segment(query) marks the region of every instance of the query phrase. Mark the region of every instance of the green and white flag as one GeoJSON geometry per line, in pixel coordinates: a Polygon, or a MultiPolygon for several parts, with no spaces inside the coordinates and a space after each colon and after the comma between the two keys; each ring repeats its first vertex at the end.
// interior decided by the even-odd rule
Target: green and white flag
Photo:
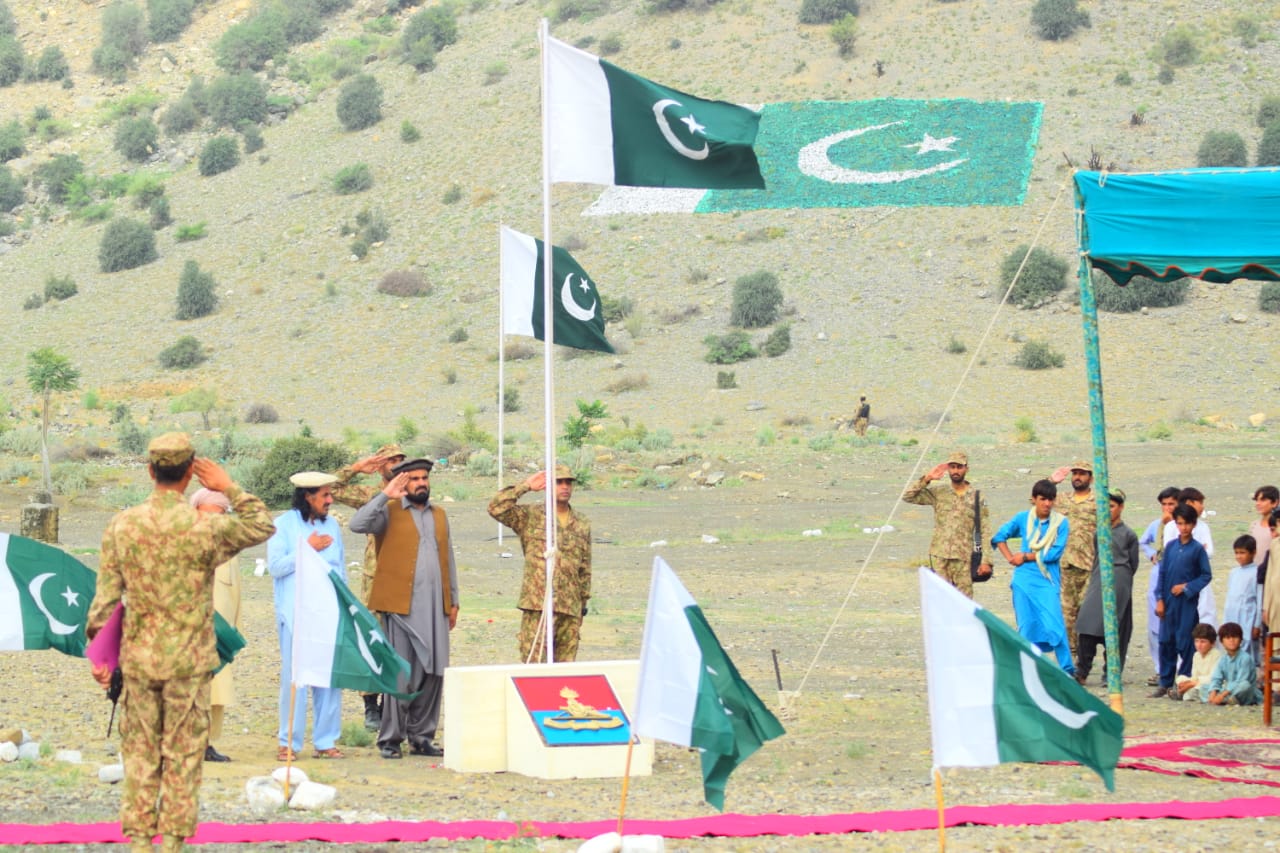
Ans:
{"type": "Polygon", "coordinates": [[[698,606],[669,566],[659,557],[655,557],[643,639],[633,729],[637,734],[700,749],[706,801],[723,811],[726,782],[731,771],[766,742],[785,733],[783,727],[737,672],[698,606]]]}
{"type": "Polygon", "coordinates": [[[386,693],[406,700],[416,694],[399,693],[400,675],[409,676],[410,666],[387,642],[376,619],[351,592],[342,579],[309,544],[302,540],[297,551],[295,585],[295,612],[292,646],[292,679],[294,684],[349,689],[369,693],[386,693]]]}
{"type": "Polygon", "coordinates": [[[1094,696],[1006,624],[922,566],[920,577],[934,767],[980,767],[1012,762],[1076,761],[1094,770],[1114,791],[1114,770],[1123,747],[1123,718],[1094,696]]]}
{"type": "Polygon", "coordinates": [[[82,657],[86,646],[85,623],[96,586],[96,573],[60,549],[27,538],[0,533],[0,650],[56,649],[70,656],[82,657]]]}
{"type": "MultiPolygon", "coordinates": [[[[501,268],[501,292],[504,333],[532,337],[544,341],[544,242],[503,226],[500,232],[501,268]]],[[[595,285],[569,252],[559,247],[553,247],[552,260],[554,343],[581,349],[612,353],[614,349],[606,338],[603,311],[595,285]]]]}
{"type": "Polygon", "coordinates": [[[631,74],[599,58],[548,36],[545,43],[546,87],[544,98],[550,137],[549,164],[551,181],[651,187],[760,188],[765,186],[753,148],[760,116],[751,109],[725,102],[702,99],[631,74]]]}

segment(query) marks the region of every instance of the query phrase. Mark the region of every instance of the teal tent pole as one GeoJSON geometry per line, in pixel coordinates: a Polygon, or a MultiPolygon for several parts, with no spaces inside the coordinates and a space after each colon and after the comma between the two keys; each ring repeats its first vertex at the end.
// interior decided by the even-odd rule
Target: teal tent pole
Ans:
{"type": "Polygon", "coordinates": [[[1107,686],[1111,707],[1118,713],[1123,713],[1120,655],[1118,637],[1109,498],[1109,483],[1102,374],[1101,369],[1096,297],[1093,287],[1086,249],[1087,231],[1083,216],[1083,199],[1077,188],[1075,209],[1078,244],[1078,272],[1090,410],[1094,476],[1094,491],[1097,513],[1097,557],[1100,569],[1107,671],[1107,686]]]}

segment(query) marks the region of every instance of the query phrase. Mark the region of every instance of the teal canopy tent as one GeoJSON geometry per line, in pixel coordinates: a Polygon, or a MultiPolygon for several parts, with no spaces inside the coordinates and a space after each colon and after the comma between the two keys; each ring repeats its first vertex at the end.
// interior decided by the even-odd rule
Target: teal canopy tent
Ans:
{"type": "MultiPolygon", "coordinates": [[[[1254,169],[1195,169],[1172,172],[1125,174],[1077,171],[1074,175],[1081,303],[1090,404],[1098,519],[1098,547],[1102,584],[1105,638],[1108,660],[1119,661],[1108,499],[1109,484],[1096,302],[1090,269],[1098,269],[1122,286],[1137,274],[1165,282],[1188,276],[1222,283],[1237,279],[1280,280],[1280,168],[1254,169]]],[[[1113,708],[1122,712],[1119,666],[1106,669],[1113,708]]]]}

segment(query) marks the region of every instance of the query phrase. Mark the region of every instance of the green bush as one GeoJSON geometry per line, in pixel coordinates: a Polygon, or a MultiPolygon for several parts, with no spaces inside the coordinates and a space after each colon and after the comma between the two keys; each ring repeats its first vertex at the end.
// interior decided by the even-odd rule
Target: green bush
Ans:
{"type": "Polygon", "coordinates": [[[69,64],[62,51],[58,46],[52,45],[45,48],[36,60],[31,71],[32,78],[37,81],[56,81],[68,79],[70,74],[69,64]]]}
{"type": "Polygon", "coordinates": [[[268,102],[266,88],[254,75],[244,73],[224,76],[212,82],[205,91],[207,115],[219,126],[238,127],[244,122],[260,123],[265,120],[268,112],[268,102]]]}
{"type": "Polygon", "coordinates": [[[1197,164],[1201,167],[1246,167],[1249,163],[1244,139],[1237,133],[1229,131],[1209,131],[1204,136],[1197,153],[1197,164]]]}
{"type": "Polygon", "coordinates": [[[734,371],[717,371],[716,388],[723,390],[737,388],[736,376],[734,371]]]}
{"type": "Polygon", "coordinates": [[[382,90],[376,79],[372,75],[358,74],[343,84],[338,97],[336,108],[337,117],[347,131],[354,131],[370,127],[381,120],[382,90]]]}
{"type": "Polygon", "coordinates": [[[7,162],[21,156],[25,151],[25,144],[26,132],[21,123],[18,119],[13,119],[8,122],[0,125],[0,163],[7,162]]]}
{"type": "Polygon", "coordinates": [[[1163,36],[1159,46],[1159,53],[1165,65],[1172,67],[1184,67],[1194,64],[1199,58],[1199,50],[1194,32],[1186,26],[1179,26],[1163,36]]]}
{"type": "Polygon", "coordinates": [[[1280,95],[1272,95],[1263,98],[1259,106],[1256,116],[1256,122],[1258,126],[1264,129],[1280,120],[1280,95]]]}
{"type": "Polygon", "coordinates": [[[550,10],[548,16],[553,23],[562,23],[569,20],[578,19],[588,20],[607,12],[610,4],[609,0],[560,0],[550,10]]]}
{"type": "Polygon", "coordinates": [[[771,325],[777,318],[783,299],[777,278],[773,273],[762,270],[743,276],[736,280],[733,288],[730,321],[730,325],[745,328],[757,328],[771,325]]]}
{"type": "Polygon", "coordinates": [[[617,34],[610,34],[599,41],[599,52],[601,56],[611,56],[621,52],[623,45],[621,36],[617,34]]]}
{"type": "Polygon", "coordinates": [[[799,13],[799,19],[800,23],[813,25],[833,23],[842,19],[847,15],[854,16],[859,14],[859,0],[803,0],[799,13]]]}
{"type": "Polygon", "coordinates": [[[228,28],[214,47],[217,66],[234,73],[249,70],[259,70],[264,67],[267,61],[284,54],[288,46],[283,15],[259,14],[228,28]]]}
{"type": "Polygon", "coordinates": [[[340,169],[333,179],[333,188],[336,193],[342,195],[354,194],[370,189],[373,185],[373,177],[370,168],[366,163],[360,162],[340,169]]]}
{"type": "Polygon", "coordinates": [[[461,186],[456,183],[450,185],[442,195],[441,200],[443,204],[448,205],[454,204],[461,200],[463,193],[461,186]]]}
{"type": "Polygon", "coordinates": [[[226,136],[217,136],[207,141],[199,156],[199,173],[203,176],[213,176],[229,170],[239,164],[240,158],[238,142],[234,137],[226,136]]]}
{"type": "Polygon", "coordinates": [[[518,387],[508,385],[503,390],[502,400],[503,412],[508,413],[518,412],[521,408],[520,391],[518,387]]]}
{"type": "Polygon", "coordinates": [[[791,348],[790,324],[782,324],[773,330],[766,339],[762,349],[767,357],[777,357],[787,352],[791,348]]]}
{"type": "Polygon", "coordinates": [[[219,304],[216,292],[216,281],[210,273],[201,271],[197,262],[193,260],[186,260],[178,286],[175,319],[180,320],[188,320],[206,316],[214,312],[219,304]]]}
{"type": "Polygon", "coordinates": [[[144,12],[137,4],[126,0],[115,0],[103,11],[102,42],[93,52],[93,69],[99,73],[117,80],[122,80],[129,68],[146,47],[147,36],[144,12]]]}
{"type": "Polygon", "coordinates": [[[0,0],[0,35],[16,35],[16,22],[5,0],[0,0]]]}
{"type": "Polygon", "coordinates": [[[246,154],[254,153],[260,150],[264,147],[265,143],[261,130],[258,125],[250,122],[242,122],[238,128],[243,140],[243,146],[246,154]]]}
{"type": "Polygon", "coordinates": [[[1039,340],[1028,340],[1021,348],[1014,361],[1015,366],[1029,370],[1038,370],[1064,367],[1066,357],[1051,346],[1048,342],[1039,340]]]}
{"type": "Polygon", "coordinates": [[[202,75],[196,75],[191,80],[183,97],[189,99],[200,115],[204,116],[208,114],[208,89],[202,75]]]}
{"type": "Polygon", "coordinates": [[[158,256],[156,250],[154,232],[144,223],[129,219],[118,218],[111,221],[103,233],[99,249],[99,260],[100,270],[105,273],[132,269],[154,261],[158,256]]]}
{"type": "MultiPolygon", "coordinates": [[[[1069,266],[1066,261],[1041,248],[1037,248],[1031,251],[1021,275],[1009,296],[1009,302],[1027,308],[1034,308],[1066,287],[1069,266]]],[[[1030,247],[1024,244],[1007,256],[1001,265],[1001,277],[1002,289],[1008,289],[1030,247]]]]}
{"type": "Polygon", "coordinates": [[[114,142],[114,149],[127,159],[136,162],[143,162],[155,152],[158,140],[159,129],[151,119],[146,117],[126,118],[117,126],[114,142]]]}
{"type": "Polygon", "coordinates": [[[0,87],[6,87],[17,82],[22,78],[25,62],[25,55],[19,42],[11,35],[0,35],[0,87]]]}
{"type": "Polygon", "coordinates": [[[1157,82],[1163,85],[1169,85],[1175,80],[1175,73],[1171,65],[1163,65],[1160,69],[1156,77],[1157,82]]]}
{"type": "Polygon", "coordinates": [[[417,127],[407,120],[403,120],[401,125],[400,132],[401,141],[410,144],[417,142],[421,139],[421,133],[417,127]]]}
{"type": "Polygon", "coordinates": [[[380,210],[365,208],[356,217],[356,225],[360,235],[370,243],[378,243],[386,240],[390,232],[389,224],[380,210]]]}
{"type": "Polygon", "coordinates": [[[14,174],[7,165],[0,165],[0,213],[8,213],[23,203],[25,199],[25,195],[21,178],[14,174]]]}
{"type": "Polygon", "coordinates": [[[167,109],[161,117],[161,123],[166,133],[171,137],[187,132],[194,128],[200,123],[201,115],[194,103],[189,97],[184,95],[167,109]]]}
{"type": "Polygon", "coordinates": [[[717,364],[731,364],[757,357],[759,353],[752,345],[749,335],[742,331],[733,331],[723,335],[707,335],[702,342],[709,348],[704,360],[710,363],[717,364]]]}
{"type": "Polygon", "coordinates": [[[1265,128],[1258,146],[1256,162],[1256,166],[1263,167],[1280,166],[1280,119],[1265,128]]]}
{"type": "Polygon", "coordinates": [[[134,456],[142,456],[147,450],[151,437],[150,433],[134,422],[131,416],[127,415],[117,423],[116,430],[117,444],[120,452],[134,456]]]}
{"type": "Polygon", "coordinates": [[[1280,282],[1266,282],[1262,284],[1259,294],[1259,309],[1264,312],[1269,313],[1280,313],[1280,282]]]}
{"type": "Polygon", "coordinates": [[[334,471],[349,462],[348,453],[344,447],[335,443],[322,441],[311,436],[300,435],[276,440],[261,462],[249,475],[245,484],[246,490],[257,496],[272,508],[283,508],[291,505],[294,489],[288,478],[301,471],[334,471]]]}
{"type": "Polygon", "coordinates": [[[469,333],[465,327],[459,326],[452,330],[448,336],[448,341],[451,343],[461,343],[467,341],[469,338],[469,333]]]}
{"type": "Polygon", "coordinates": [[[1090,27],[1090,19],[1088,13],[1078,8],[1077,0],[1038,0],[1032,8],[1031,24],[1040,38],[1055,41],[1067,39],[1080,27],[1090,27]]]}
{"type": "Polygon", "coordinates": [[[1240,16],[1232,21],[1232,32],[1240,39],[1242,46],[1251,49],[1255,47],[1263,33],[1261,25],[1255,17],[1240,16]]]}
{"type": "Polygon", "coordinates": [[[842,58],[847,58],[853,55],[857,34],[857,20],[852,14],[846,16],[832,24],[830,30],[830,37],[837,47],[839,54],[842,58]]]}
{"type": "Polygon", "coordinates": [[[148,31],[152,42],[167,42],[176,40],[191,23],[195,0],[147,0],[148,20],[148,31]]]}
{"type": "Polygon", "coordinates": [[[162,195],[152,200],[148,208],[150,226],[154,230],[159,230],[171,224],[173,220],[170,209],[170,204],[167,197],[162,195]]]}
{"type": "Polygon", "coordinates": [[[174,239],[178,242],[188,242],[198,240],[204,238],[207,232],[207,224],[204,220],[194,224],[179,226],[176,230],[174,239]]]}
{"type": "Polygon", "coordinates": [[[206,360],[208,356],[203,347],[195,337],[188,335],[179,338],[174,344],[160,352],[158,358],[161,367],[168,369],[187,369],[198,365],[206,360]]]}
{"type": "Polygon", "coordinates": [[[44,285],[44,297],[46,301],[59,300],[65,300],[77,294],[78,288],[73,278],[69,276],[60,277],[50,274],[47,278],[44,285]]]}
{"type": "Polygon", "coordinates": [[[274,8],[282,17],[282,26],[286,41],[291,45],[307,43],[317,38],[324,30],[323,20],[317,4],[314,0],[282,0],[274,8]]]}
{"type": "Polygon", "coordinates": [[[950,338],[946,347],[946,351],[950,354],[962,354],[967,351],[967,347],[964,342],[959,339],[953,334],[950,338]]]}
{"type": "Polygon", "coordinates": [[[1134,276],[1125,287],[1121,287],[1100,271],[1093,271],[1092,276],[1098,310],[1116,313],[1130,313],[1138,311],[1145,307],[1168,307],[1183,304],[1192,283],[1191,279],[1185,277],[1169,282],[1162,282],[1141,276],[1134,276]]]}
{"type": "Polygon", "coordinates": [[[31,293],[24,301],[22,305],[24,310],[32,310],[37,309],[43,306],[45,301],[41,293],[31,293]]]}
{"type": "Polygon", "coordinates": [[[1127,69],[1119,71],[1114,79],[1114,84],[1122,86],[1127,86],[1132,85],[1133,81],[1131,73],[1127,69]]]}
{"type": "Polygon", "coordinates": [[[420,71],[428,71],[434,68],[436,55],[440,49],[457,41],[457,22],[451,7],[442,5],[423,9],[410,18],[401,35],[401,50],[403,61],[420,71]]]}

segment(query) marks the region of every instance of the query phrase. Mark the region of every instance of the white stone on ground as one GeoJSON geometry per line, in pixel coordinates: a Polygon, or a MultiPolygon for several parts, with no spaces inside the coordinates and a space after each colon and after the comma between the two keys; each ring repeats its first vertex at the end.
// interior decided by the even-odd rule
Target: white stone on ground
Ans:
{"type": "Polygon", "coordinates": [[[8,741],[0,742],[0,761],[9,762],[13,762],[17,760],[19,755],[19,747],[8,741]]]}
{"type": "Polygon", "coordinates": [[[625,835],[620,838],[617,832],[609,832],[586,840],[578,849],[578,853],[613,853],[617,851],[624,853],[662,853],[665,848],[663,835],[625,835]]]}
{"type": "Polygon", "coordinates": [[[296,787],[293,791],[289,801],[289,809],[314,810],[326,808],[333,803],[336,798],[336,787],[309,781],[305,781],[296,787]]]}
{"type": "Polygon", "coordinates": [[[269,776],[258,776],[248,779],[245,787],[246,799],[250,806],[259,811],[266,812],[278,809],[286,803],[281,785],[269,776]]]}
{"type": "Polygon", "coordinates": [[[117,783],[123,780],[124,776],[124,770],[122,762],[117,764],[104,765],[99,768],[98,775],[99,781],[104,783],[113,784],[117,783]]]}
{"type": "Polygon", "coordinates": [[[288,779],[291,785],[296,786],[308,781],[308,777],[305,772],[296,766],[288,767],[282,766],[275,769],[271,775],[272,779],[282,786],[284,785],[286,778],[286,772],[288,772],[288,779]]]}
{"type": "Polygon", "coordinates": [[[78,764],[82,763],[82,753],[78,750],[57,750],[54,755],[54,761],[74,764],[78,764]]]}

